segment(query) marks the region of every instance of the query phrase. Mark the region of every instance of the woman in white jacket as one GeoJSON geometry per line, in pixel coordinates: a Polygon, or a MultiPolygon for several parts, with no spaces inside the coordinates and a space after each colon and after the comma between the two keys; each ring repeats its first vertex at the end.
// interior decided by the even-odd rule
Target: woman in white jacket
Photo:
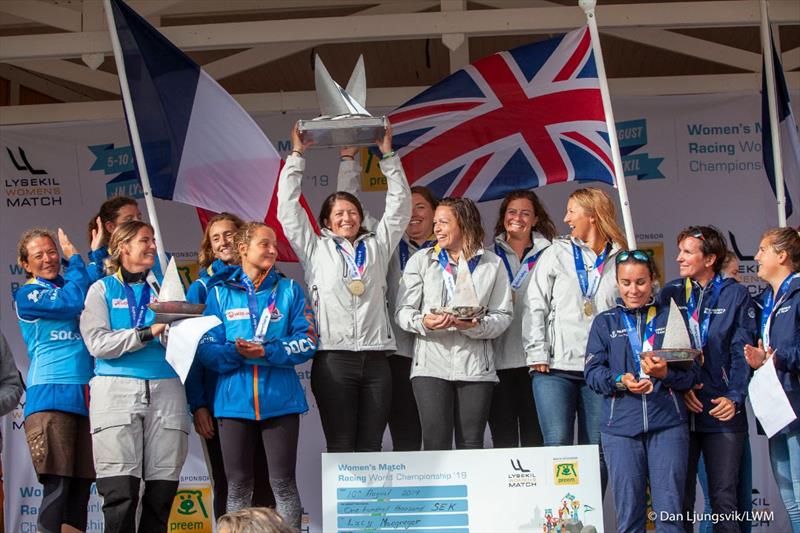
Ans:
{"type": "Polygon", "coordinates": [[[524,189],[511,192],[502,200],[494,232],[495,236],[494,251],[501,258],[514,295],[514,319],[509,329],[493,341],[496,368],[499,381],[493,392],[489,421],[494,447],[541,446],[543,442],[532,391],[531,380],[522,343],[522,315],[527,302],[525,295],[536,265],[544,250],[549,246],[556,233],[555,226],[540,200],[533,191],[524,189]]]}
{"type": "MultiPolygon", "coordinates": [[[[618,252],[626,247],[624,234],[616,222],[614,204],[606,193],[596,188],[582,188],[570,194],[564,221],[571,229],[570,235],[556,238],[540,258],[527,292],[527,306],[522,318],[522,333],[527,362],[533,372],[532,386],[545,446],[573,445],[576,414],[578,422],[578,444],[599,444],[602,398],[590,389],[584,379],[584,360],[590,327],[595,315],[614,306],[619,295],[615,278],[613,259],[618,252]]],[[[601,451],[601,475],[604,488],[607,474],[601,451]]]]}
{"type": "Polygon", "coordinates": [[[482,249],[483,231],[478,210],[472,201],[462,198],[446,198],[440,203],[435,212],[434,231],[437,241],[435,248],[420,250],[407,263],[400,285],[396,318],[399,327],[416,335],[411,380],[420,415],[424,450],[451,449],[455,431],[456,448],[483,448],[483,437],[491,403],[492,391],[497,380],[491,341],[508,328],[512,319],[511,289],[500,258],[492,252],[482,249]],[[469,268],[479,304],[489,309],[480,319],[460,320],[451,315],[432,313],[434,309],[451,305],[459,268],[469,268]]]}
{"type": "Polygon", "coordinates": [[[317,235],[300,203],[301,183],[305,166],[304,151],[311,143],[303,139],[295,127],[292,132],[293,149],[280,175],[278,187],[278,216],[286,236],[301,263],[318,323],[319,347],[312,366],[311,385],[319,410],[328,452],[380,451],[383,432],[386,426],[391,400],[391,375],[386,355],[396,349],[386,305],[386,281],[390,258],[408,223],[410,216],[410,191],[399,159],[391,148],[391,126],[377,144],[383,155],[380,166],[387,179],[388,190],[384,215],[372,232],[363,227],[364,212],[357,197],[345,192],[332,193],[324,202],[319,217],[321,234],[317,235]]]}

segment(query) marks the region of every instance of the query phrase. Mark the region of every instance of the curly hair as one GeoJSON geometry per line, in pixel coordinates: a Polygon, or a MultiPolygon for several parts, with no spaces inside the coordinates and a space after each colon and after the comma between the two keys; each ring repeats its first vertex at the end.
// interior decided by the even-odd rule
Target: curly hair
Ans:
{"type": "Polygon", "coordinates": [[[226,513],[218,521],[217,526],[219,533],[294,533],[296,530],[284,521],[273,509],[265,507],[252,507],[226,513]]]}
{"type": "Polygon", "coordinates": [[[529,200],[533,207],[533,213],[537,220],[533,230],[541,234],[550,241],[556,236],[556,229],[554,224],[544,206],[536,194],[532,190],[524,189],[518,189],[507,194],[500,205],[497,221],[494,230],[494,237],[496,237],[505,231],[504,220],[509,203],[514,200],[523,199],[529,200]]]}
{"type": "Polygon", "coordinates": [[[467,198],[451,198],[443,198],[439,203],[439,207],[447,207],[453,212],[456,222],[462,234],[463,243],[462,250],[466,259],[473,257],[483,246],[483,242],[485,235],[481,220],[480,212],[473,201],[467,198]]]}
{"type": "Polygon", "coordinates": [[[121,267],[121,253],[122,245],[131,242],[142,228],[147,228],[154,233],[153,227],[148,223],[143,221],[131,220],[123,223],[117,226],[113,232],[109,241],[108,248],[109,257],[104,260],[105,270],[107,274],[113,274],[121,267]]]}
{"type": "Polygon", "coordinates": [[[263,222],[251,221],[241,224],[233,238],[234,251],[236,263],[241,264],[241,254],[239,250],[240,246],[244,245],[248,246],[258,228],[266,228],[275,231],[269,226],[263,222]]]}
{"type": "Polygon", "coordinates": [[[215,223],[223,221],[229,221],[233,223],[237,231],[244,223],[239,217],[231,213],[223,212],[212,217],[207,224],[200,244],[200,248],[198,254],[198,261],[201,268],[207,268],[215,260],[215,256],[212,247],[210,236],[211,228],[215,223]]]}
{"type": "MultiPolygon", "coordinates": [[[[27,247],[30,242],[41,237],[46,237],[50,239],[55,246],[56,242],[57,242],[52,232],[45,228],[32,228],[24,231],[19,240],[17,250],[17,263],[21,266],[23,266],[23,262],[27,263],[29,259],[27,247]]],[[[26,269],[25,273],[27,278],[33,277],[26,269]]]]}

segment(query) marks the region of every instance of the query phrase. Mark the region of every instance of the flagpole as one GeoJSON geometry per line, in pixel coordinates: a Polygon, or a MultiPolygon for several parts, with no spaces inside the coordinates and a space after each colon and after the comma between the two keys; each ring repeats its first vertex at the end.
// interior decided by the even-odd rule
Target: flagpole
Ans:
{"type": "Polygon", "coordinates": [[[142,148],[135,114],[130,93],[121,47],[112,11],[111,0],[104,0],[104,7],[116,65],[119,78],[124,108],[140,178],[149,219],[154,231],[158,257],[162,273],[166,272],[167,265],[166,254],[158,220],[145,159],[142,148]]]}
{"type": "Polygon", "coordinates": [[[786,227],[787,223],[786,216],[786,205],[781,147],[775,88],[776,83],[773,56],[773,48],[769,23],[767,0],[760,0],[761,22],[760,26],[762,50],[766,79],[768,106],[769,111],[775,182],[775,189],[778,213],[778,227],[786,227]]]}
{"type": "Polygon", "coordinates": [[[578,4],[585,13],[589,27],[592,47],[598,75],[608,134],[618,193],[620,201],[627,242],[629,249],[636,249],[636,240],[621,157],[609,91],[594,10],[596,5],[596,0],[579,0],[578,4]]]}

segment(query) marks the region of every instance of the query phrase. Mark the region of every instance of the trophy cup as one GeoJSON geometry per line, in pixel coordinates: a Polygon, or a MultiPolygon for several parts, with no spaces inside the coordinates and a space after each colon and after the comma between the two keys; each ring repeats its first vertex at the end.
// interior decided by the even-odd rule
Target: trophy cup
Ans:
{"type": "Polygon", "coordinates": [[[159,293],[159,301],[147,305],[155,314],[155,323],[162,323],[169,324],[178,320],[189,318],[198,317],[202,315],[205,309],[205,304],[194,304],[186,302],[184,290],[178,274],[174,258],[171,258],[165,273],[159,293]]]}
{"type": "Polygon", "coordinates": [[[315,83],[317,96],[321,112],[321,116],[314,119],[298,121],[298,131],[306,139],[312,140],[315,147],[360,146],[373,144],[376,140],[384,136],[388,123],[387,117],[374,117],[365,109],[366,99],[366,83],[363,56],[360,56],[345,90],[333,80],[318,55],[315,58],[315,83]]]}
{"type": "Polygon", "coordinates": [[[431,309],[432,314],[449,314],[460,320],[470,320],[482,317],[487,312],[487,307],[480,305],[469,267],[468,262],[464,260],[462,252],[458,265],[458,270],[456,278],[453,298],[449,306],[431,309]]]}
{"type": "Polygon", "coordinates": [[[662,344],[662,348],[648,352],[643,352],[639,357],[648,356],[656,356],[661,358],[671,365],[681,368],[687,369],[691,367],[695,359],[700,358],[699,361],[702,366],[703,361],[702,356],[702,351],[691,347],[691,341],[684,320],[678,307],[674,300],[671,300],[669,313],[665,333],[662,344]]]}

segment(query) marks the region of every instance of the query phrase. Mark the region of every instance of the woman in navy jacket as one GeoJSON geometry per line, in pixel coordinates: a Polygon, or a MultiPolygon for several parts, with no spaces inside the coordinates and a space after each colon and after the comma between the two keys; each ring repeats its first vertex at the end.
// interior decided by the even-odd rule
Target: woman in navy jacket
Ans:
{"type": "MultiPolygon", "coordinates": [[[[795,412],[800,414],[800,235],[792,228],[774,228],[763,234],[755,260],[759,263],[758,276],[769,284],[762,296],[761,339],[756,347],[745,345],[745,357],[752,368],[759,368],[770,358],[774,363],[779,378],[795,412]]],[[[769,440],[770,457],[777,484],[794,532],[800,531],[800,481],[800,419],[796,419],[769,440]]]]}
{"type": "MultiPolygon", "coordinates": [[[[700,384],[684,396],[689,412],[690,442],[683,517],[689,517],[694,510],[697,466],[701,452],[705,461],[712,512],[730,517],[738,508],[737,490],[744,445],[748,435],[748,426],[744,404],[750,372],[744,357],[744,345],[755,343],[756,333],[755,307],[746,287],[720,274],[727,251],[726,240],[717,229],[709,226],[689,226],[677,236],[679,269],[682,277],[666,284],[658,298],[666,305],[673,299],[681,310],[688,327],[693,347],[703,351],[700,384]]],[[[716,523],[713,531],[739,533],[739,524],[732,519],[716,523]]],[[[693,530],[694,523],[685,519],[684,528],[688,532],[693,530]]]]}
{"type": "Polygon", "coordinates": [[[588,340],[584,374],[588,387],[604,397],[600,430],[604,456],[608,466],[610,486],[614,496],[619,532],[641,532],[645,530],[646,484],[649,476],[653,509],[656,513],[657,531],[681,532],[681,523],[673,519],[681,512],[686,470],[688,438],[686,407],[681,396],[697,382],[699,370],[697,365],[686,371],[669,366],[660,358],[645,354],[661,347],[669,311],[669,305],[656,305],[653,296],[655,266],[650,256],[644,250],[622,251],[616,257],[616,276],[621,299],[617,306],[602,313],[593,321],[588,340]]]}
{"type": "Polygon", "coordinates": [[[275,496],[277,510],[287,523],[299,530],[302,512],[295,476],[297,445],[299,433],[299,415],[308,411],[305,395],[294,367],[310,359],[318,349],[314,316],[298,284],[280,274],[274,266],[277,255],[277,240],[274,231],[263,223],[252,222],[242,225],[233,240],[241,260],[241,266],[234,269],[224,282],[213,287],[206,300],[206,315],[216,315],[222,322],[205,336],[197,351],[202,364],[219,374],[214,399],[214,414],[218,421],[223,460],[228,482],[227,512],[251,506],[254,479],[253,464],[254,446],[263,445],[268,460],[270,482],[275,496]]]}

